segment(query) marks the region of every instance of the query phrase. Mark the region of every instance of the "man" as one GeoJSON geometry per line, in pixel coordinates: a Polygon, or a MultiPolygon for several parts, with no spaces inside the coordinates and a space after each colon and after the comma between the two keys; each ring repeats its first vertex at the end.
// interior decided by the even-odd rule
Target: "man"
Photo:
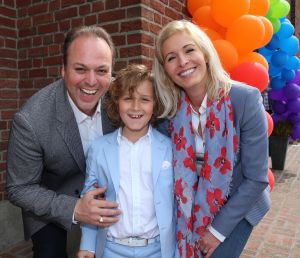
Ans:
{"type": "Polygon", "coordinates": [[[105,193],[105,188],[95,189],[80,199],[79,198],[85,176],[85,156],[90,142],[94,139],[113,130],[102,107],[102,98],[107,90],[110,82],[114,55],[114,47],[111,39],[107,32],[98,26],[74,28],[67,34],[64,44],[62,79],[44,88],[29,99],[15,115],[13,119],[9,142],[7,164],[7,189],[9,201],[22,208],[25,237],[27,239],[32,238],[34,258],[64,258],[68,257],[66,250],[67,231],[78,221],[104,227],[116,222],[120,213],[116,203],[106,201],[102,198],[94,198],[105,193]]]}

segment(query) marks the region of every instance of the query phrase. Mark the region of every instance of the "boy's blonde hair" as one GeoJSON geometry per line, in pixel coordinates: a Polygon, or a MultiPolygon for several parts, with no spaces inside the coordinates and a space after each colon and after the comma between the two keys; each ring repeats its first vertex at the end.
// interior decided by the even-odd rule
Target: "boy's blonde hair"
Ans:
{"type": "Polygon", "coordinates": [[[130,64],[125,68],[120,70],[111,84],[108,91],[108,95],[105,101],[106,108],[108,116],[113,124],[118,127],[124,125],[119,114],[119,100],[122,96],[128,92],[131,97],[134,92],[141,83],[146,80],[150,81],[153,86],[154,109],[152,117],[150,121],[151,124],[158,122],[160,116],[163,112],[164,108],[160,101],[160,98],[158,97],[157,90],[154,84],[154,80],[151,71],[145,65],[139,64],[130,64]]]}

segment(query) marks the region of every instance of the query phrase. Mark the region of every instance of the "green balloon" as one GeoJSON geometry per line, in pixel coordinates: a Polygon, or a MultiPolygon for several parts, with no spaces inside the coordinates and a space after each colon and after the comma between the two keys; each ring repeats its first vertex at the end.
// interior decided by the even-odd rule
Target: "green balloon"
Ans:
{"type": "Polygon", "coordinates": [[[273,28],[273,34],[274,34],[279,31],[279,30],[281,26],[280,20],[275,18],[269,17],[268,18],[272,24],[273,28]]]}
{"type": "Polygon", "coordinates": [[[274,5],[280,1],[281,0],[270,0],[270,5],[274,5]]]}
{"type": "Polygon", "coordinates": [[[289,13],[290,9],[290,5],[287,1],[283,0],[281,0],[273,6],[272,7],[271,16],[274,18],[279,18],[277,19],[284,17],[289,13]]]}

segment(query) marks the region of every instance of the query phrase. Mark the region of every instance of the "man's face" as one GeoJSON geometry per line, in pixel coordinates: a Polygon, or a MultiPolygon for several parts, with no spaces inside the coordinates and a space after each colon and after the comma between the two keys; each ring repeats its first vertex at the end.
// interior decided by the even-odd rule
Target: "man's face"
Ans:
{"type": "Polygon", "coordinates": [[[112,52],[108,44],[103,39],[88,35],[84,35],[77,38],[72,42],[68,50],[67,65],[62,68],[62,76],[69,94],[76,106],[85,114],[91,116],[94,114],[96,107],[101,96],[104,95],[108,88],[110,83],[112,68],[112,52]]]}

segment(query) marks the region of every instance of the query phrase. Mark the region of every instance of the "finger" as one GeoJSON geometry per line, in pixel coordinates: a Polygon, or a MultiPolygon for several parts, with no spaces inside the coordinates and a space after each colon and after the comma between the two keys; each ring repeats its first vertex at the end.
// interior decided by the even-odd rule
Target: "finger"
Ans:
{"type": "Polygon", "coordinates": [[[102,208],[107,209],[113,209],[118,207],[118,203],[113,201],[101,200],[93,200],[93,205],[97,206],[98,207],[104,209],[102,208]]]}
{"type": "Polygon", "coordinates": [[[108,189],[105,187],[100,187],[95,189],[94,189],[88,192],[87,195],[91,195],[94,196],[99,195],[105,193],[105,191],[108,189]]]}

